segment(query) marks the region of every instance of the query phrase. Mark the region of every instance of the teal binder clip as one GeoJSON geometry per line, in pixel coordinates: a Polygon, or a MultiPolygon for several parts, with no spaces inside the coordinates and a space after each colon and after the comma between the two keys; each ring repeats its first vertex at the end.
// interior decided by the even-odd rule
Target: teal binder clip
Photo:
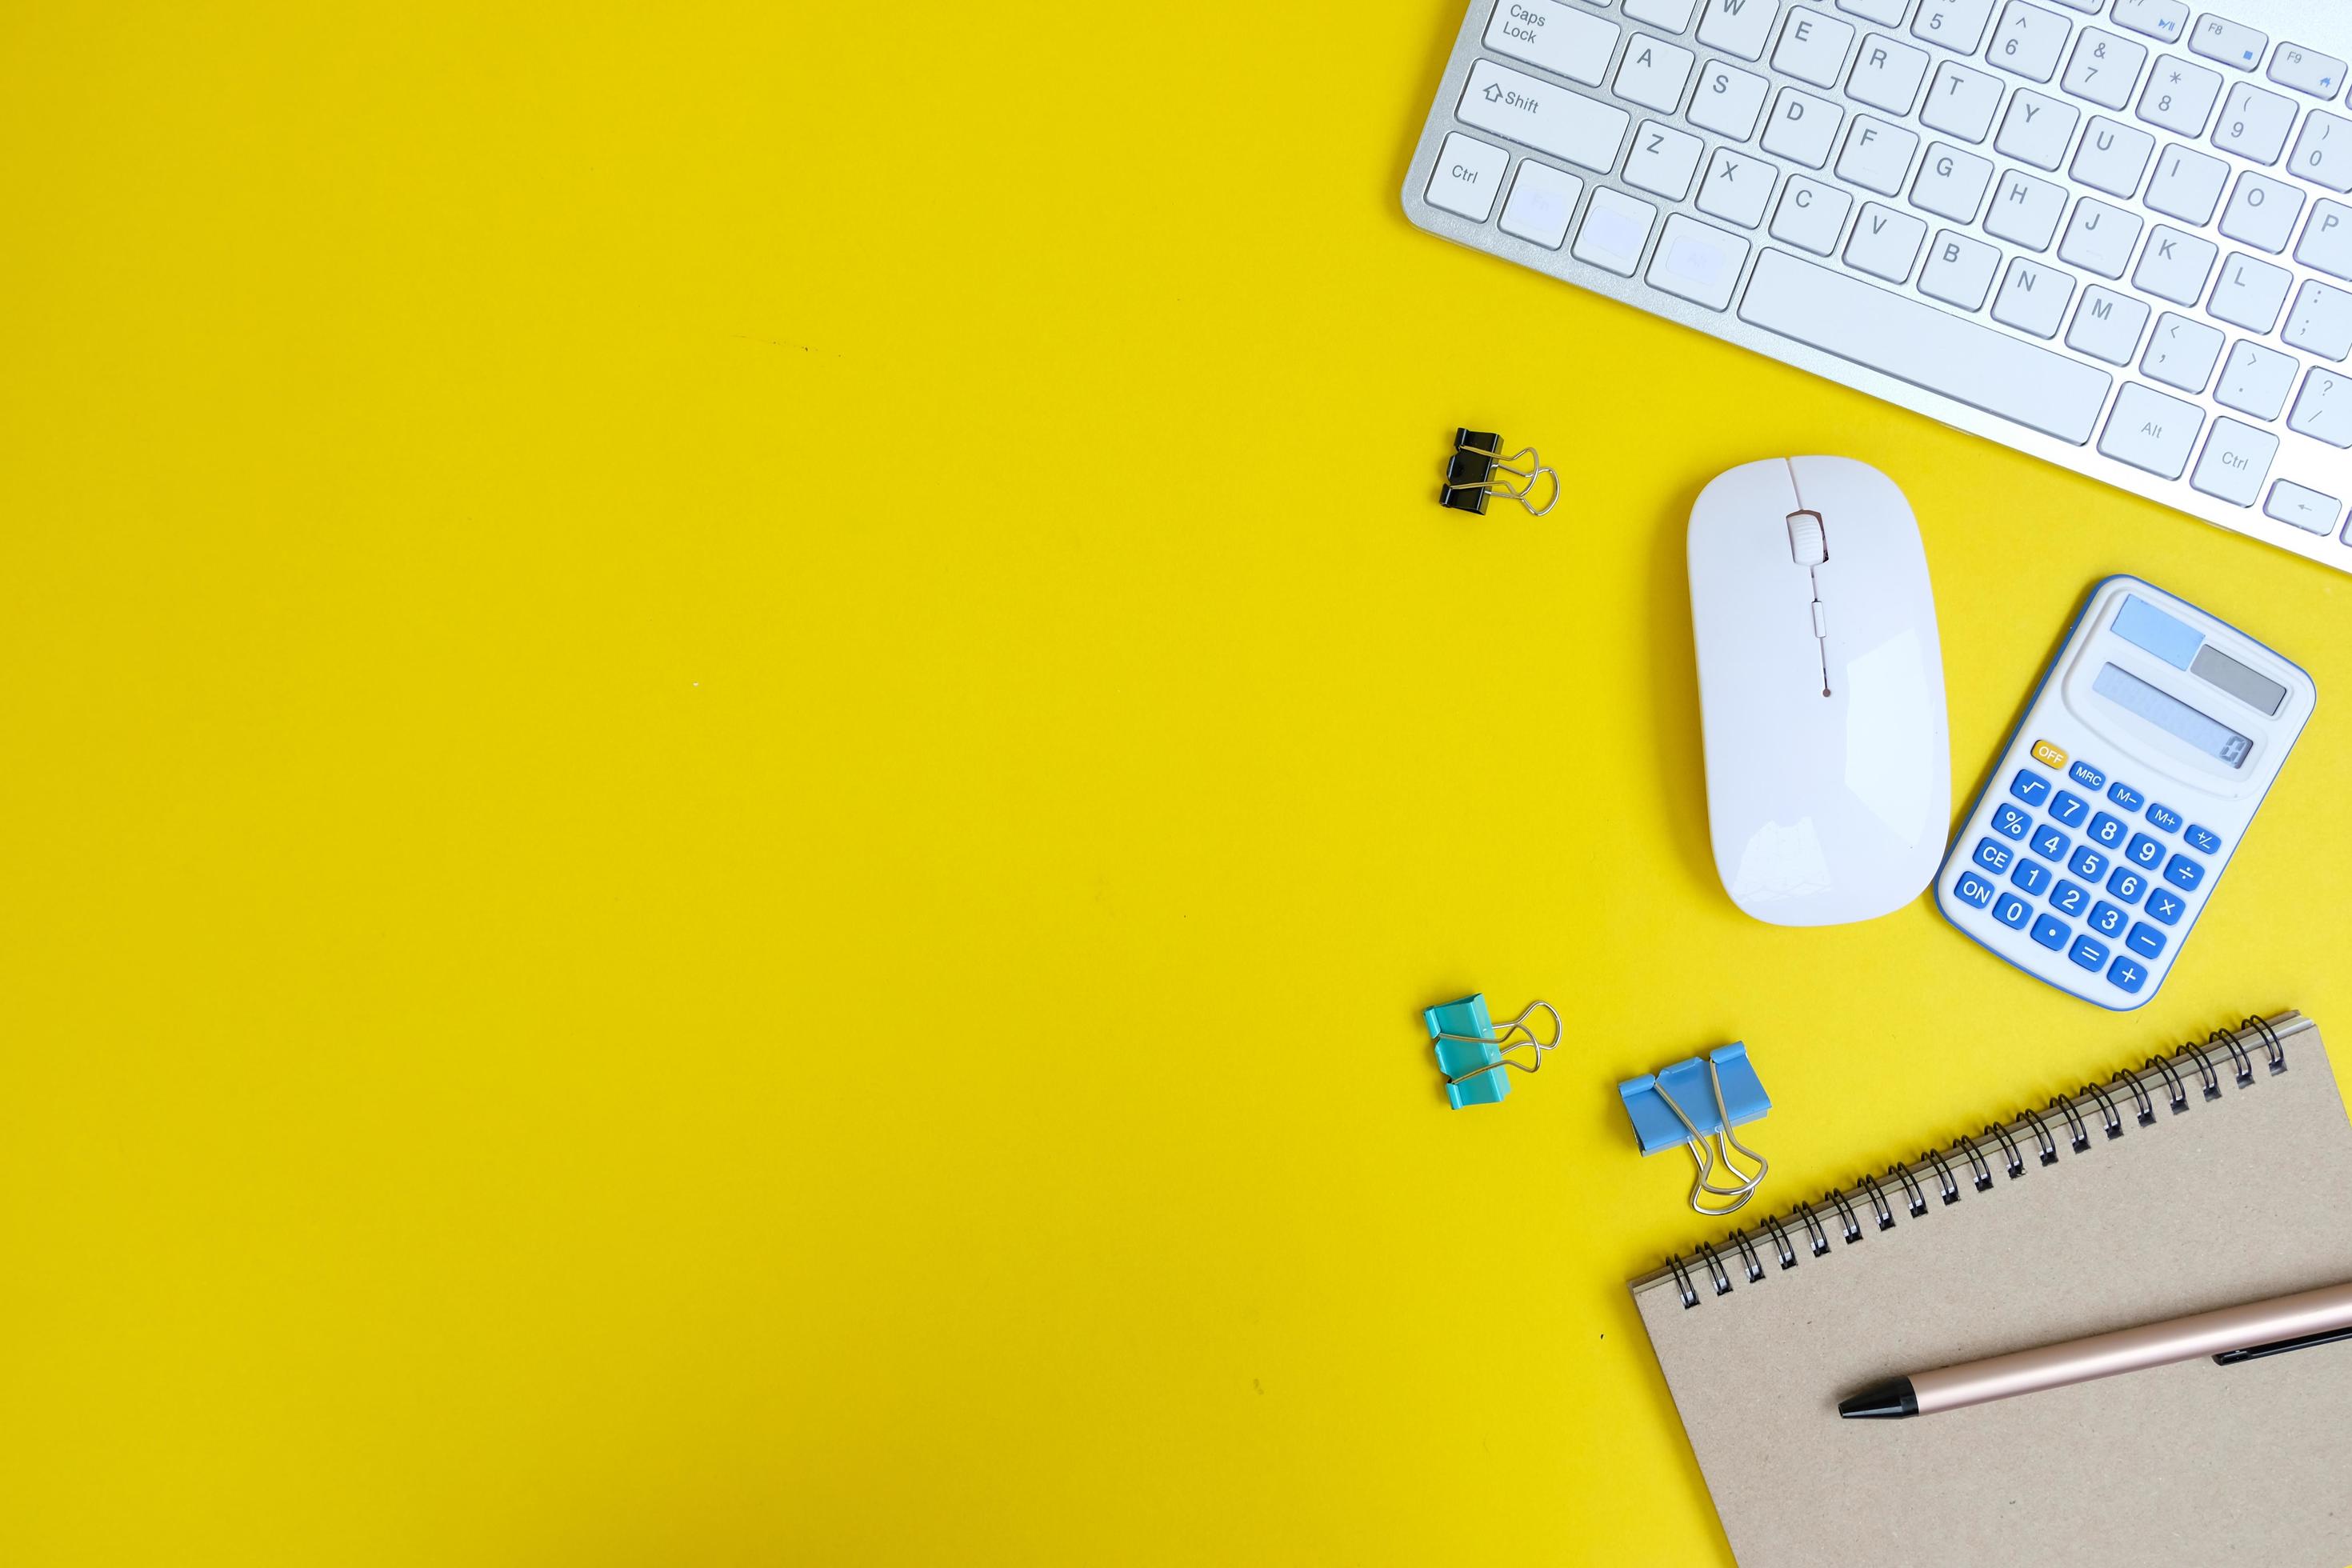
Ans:
{"type": "Polygon", "coordinates": [[[1543,1055],[1558,1046],[1563,1035],[1559,1015],[1548,1002],[1535,1001],[1498,1028],[1492,1022],[1482,993],[1426,1009],[1424,1016],[1453,1109],[1500,1102],[1510,1090],[1505,1068],[1532,1074],[1540,1067],[1543,1055]],[[1549,1016],[1553,1026],[1550,1040],[1539,1040],[1526,1021],[1538,1010],[1549,1016]],[[1532,1063],[1515,1059],[1509,1053],[1521,1049],[1533,1051],[1532,1063]]]}
{"type": "Polygon", "coordinates": [[[1690,1150],[1698,1171],[1688,1200],[1695,1212],[1713,1217],[1735,1213],[1748,1201],[1769,1170],[1769,1162],[1738,1140],[1731,1129],[1762,1119],[1771,1104],[1742,1043],[1734,1043],[1700,1057],[1674,1063],[1654,1075],[1643,1075],[1620,1083],[1621,1094],[1644,1156],[1679,1145],[1690,1150]],[[1757,1166],[1752,1175],[1742,1173],[1730,1158],[1735,1150],[1757,1166]],[[1733,1200],[1724,1206],[1708,1207],[1701,1194],[1733,1200]],[[1713,1179],[1719,1165],[1732,1184],[1719,1186],[1713,1179]]]}

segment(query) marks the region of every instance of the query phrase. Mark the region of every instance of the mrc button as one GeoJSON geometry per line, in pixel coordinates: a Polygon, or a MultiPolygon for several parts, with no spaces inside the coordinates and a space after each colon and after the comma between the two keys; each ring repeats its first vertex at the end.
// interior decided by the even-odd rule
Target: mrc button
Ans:
{"type": "Polygon", "coordinates": [[[2069,770],[2069,776],[2076,783],[2088,789],[2100,790],[2105,786],[2105,775],[2100,771],[2076,760],[2069,770]]]}

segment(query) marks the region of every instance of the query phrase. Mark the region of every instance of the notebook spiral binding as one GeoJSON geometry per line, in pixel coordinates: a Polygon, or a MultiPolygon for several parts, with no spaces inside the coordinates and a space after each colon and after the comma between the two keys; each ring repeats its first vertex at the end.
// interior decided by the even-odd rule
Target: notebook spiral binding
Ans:
{"type": "Polygon", "coordinates": [[[1697,1245],[1687,1259],[1677,1254],[1636,1285],[1670,1278],[1685,1310],[1735,1290],[1735,1273],[1751,1286],[1767,1279],[1767,1256],[1783,1271],[1799,1267],[1801,1252],[1821,1258],[1833,1251],[1832,1232],[1850,1247],[1866,1238],[1865,1215],[1879,1232],[1896,1227],[1898,1207],[1915,1220],[1931,1214],[1930,1192],[1944,1207],[1962,1202],[1964,1186],[1979,1194],[1994,1191],[1996,1168],[2014,1182],[2033,1167],[2059,1164],[2061,1142],[2078,1156],[2095,1149],[2094,1129],[2108,1142],[2126,1137],[2127,1120],[2141,1129],[2157,1126],[2159,1098],[2175,1116],[2190,1110],[2192,1083],[2207,1102],[2221,1100],[2225,1073],[2242,1089],[2256,1083],[2256,1058],[2263,1058],[2269,1076],[2287,1071],[2285,1037],[2306,1026],[2300,1013],[2285,1013],[2268,1019],[2251,1016],[2231,1029],[2215,1029],[2207,1038],[2053,1099],[2042,1110],[2025,1110],[2009,1121],[1888,1168],[1883,1178],[1866,1174],[1854,1183],[1732,1232],[1720,1241],[1697,1245]]]}

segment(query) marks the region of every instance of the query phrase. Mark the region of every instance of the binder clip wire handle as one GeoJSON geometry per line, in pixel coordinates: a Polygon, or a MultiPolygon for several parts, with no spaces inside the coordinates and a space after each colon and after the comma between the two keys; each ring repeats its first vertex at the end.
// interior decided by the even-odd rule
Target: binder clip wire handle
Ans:
{"type": "Polygon", "coordinates": [[[1433,1037],[1436,1040],[1492,1046],[1500,1059],[1445,1079],[1449,1088],[1483,1074],[1508,1068],[1533,1075],[1540,1067],[1544,1055],[1559,1045],[1565,1028],[1556,1009],[1549,1003],[1539,1000],[1529,1003],[1519,1015],[1496,1026],[1491,1036],[1484,1037],[1439,1032],[1433,1037]],[[1541,1041],[1525,1021],[1539,1009],[1552,1019],[1551,1039],[1541,1041]],[[1533,1049],[1534,1058],[1530,1064],[1515,1059],[1508,1053],[1522,1048],[1533,1049]],[[1513,1039],[1514,1033],[1525,1037],[1513,1039]]]}
{"type": "Polygon", "coordinates": [[[1737,1212],[1748,1203],[1769,1170],[1767,1159],[1738,1141],[1725,1100],[1720,1075],[1715,1061],[1710,1057],[1706,1064],[1720,1121],[1712,1152],[1706,1139],[1662,1083],[1654,1085],[1657,1094],[1684,1127],[1697,1172],[1688,1202],[1695,1212],[1709,1217],[1721,1217],[1737,1212]],[[1737,1150],[1757,1166],[1753,1175],[1743,1174],[1730,1158],[1729,1150],[1737,1150]],[[1709,1178],[1718,1163],[1736,1184],[1727,1187],[1716,1185],[1709,1178]],[[1735,1200],[1723,1206],[1710,1208],[1702,1202],[1701,1194],[1735,1200]]]}

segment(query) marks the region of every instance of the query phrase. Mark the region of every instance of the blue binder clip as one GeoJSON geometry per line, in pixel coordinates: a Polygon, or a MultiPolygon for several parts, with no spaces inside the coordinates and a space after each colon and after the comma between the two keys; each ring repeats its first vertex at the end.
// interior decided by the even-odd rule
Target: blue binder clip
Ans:
{"type": "Polygon", "coordinates": [[[1424,1016],[1453,1109],[1500,1102],[1509,1091],[1506,1068],[1532,1074],[1540,1067],[1543,1055],[1559,1044],[1563,1026],[1558,1012],[1548,1002],[1531,1002],[1521,1013],[1497,1028],[1491,1020],[1482,994],[1425,1009],[1424,1016]],[[1539,1040],[1526,1021],[1538,1010],[1549,1016],[1553,1026],[1550,1040],[1539,1040]],[[1508,1053],[1526,1048],[1535,1053],[1532,1063],[1514,1059],[1508,1053]]]}
{"type": "Polygon", "coordinates": [[[1769,1162],[1738,1140],[1731,1129],[1762,1119],[1770,1110],[1770,1100],[1748,1058],[1745,1043],[1737,1043],[1670,1065],[1657,1073],[1623,1080],[1619,1089],[1644,1156],[1679,1144],[1690,1150],[1698,1171],[1688,1200],[1695,1212],[1713,1217],[1735,1213],[1747,1203],[1769,1170],[1769,1162]],[[1755,1164],[1753,1175],[1743,1173],[1729,1157],[1735,1150],[1755,1164]],[[1701,1194],[1733,1200],[1722,1207],[1708,1207],[1701,1194]],[[1720,1186],[1712,1180],[1718,1164],[1733,1184],[1720,1186]]]}

